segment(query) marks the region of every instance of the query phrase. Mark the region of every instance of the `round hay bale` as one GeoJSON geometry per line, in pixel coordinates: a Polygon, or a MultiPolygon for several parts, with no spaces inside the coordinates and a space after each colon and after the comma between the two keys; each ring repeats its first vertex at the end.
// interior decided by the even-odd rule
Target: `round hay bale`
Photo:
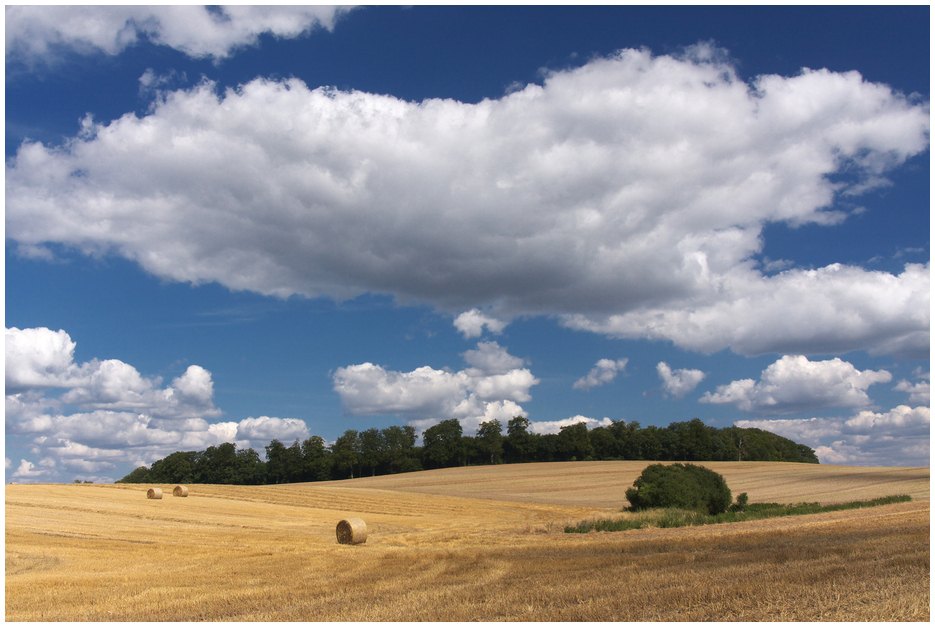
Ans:
{"type": "Polygon", "coordinates": [[[162,493],[161,489],[157,488],[150,488],[147,492],[147,499],[162,499],[162,493]]]}
{"type": "Polygon", "coordinates": [[[359,518],[350,518],[339,522],[336,529],[337,541],[341,544],[361,544],[367,541],[367,528],[365,522],[359,518]]]}
{"type": "Polygon", "coordinates": [[[188,496],[188,490],[186,486],[178,485],[174,487],[172,494],[176,497],[184,497],[188,496]]]}

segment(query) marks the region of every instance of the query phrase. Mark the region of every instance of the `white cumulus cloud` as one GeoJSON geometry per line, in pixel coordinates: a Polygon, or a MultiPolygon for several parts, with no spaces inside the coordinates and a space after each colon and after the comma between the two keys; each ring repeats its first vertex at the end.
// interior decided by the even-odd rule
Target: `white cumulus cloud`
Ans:
{"type": "Polygon", "coordinates": [[[479,309],[475,308],[458,315],[454,321],[454,326],[463,334],[466,339],[481,336],[485,327],[491,332],[497,334],[501,333],[507,323],[490,316],[483,314],[479,309]]]}
{"type": "Polygon", "coordinates": [[[623,372],[629,360],[625,358],[617,360],[605,359],[600,359],[585,377],[579,379],[571,386],[575,389],[579,389],[586,390],[612,382],[615,378],[618,372],[623,372]]]}
{"type": "Polygon", "coordinates": [[[808,354],[862,350],[898,355],[929,354],[929,265],[910,265],[897,275],[843,265],[765,275],[756,262],[768,223],[836,225],[847,218],[834,201],[882,183],[888,172],[928,149],[929,107],[852,73],[806,70],[793,77],[761,76],[746,84],[722,58],[701,45],[680,55],[654,56],[647,50],[627,50],[544,76],[544,82],[474,104],[438,99],[410,103],[391,96],[307,86],[297,79],[256,79],[220,94],[209,81],[187,90],[161,92],[146,115],[129,114],[101,124],[88,117],[80,134],[55,147],[26,141],[6,163],[6,234],[11,247],[48,255],[51,242],[82,252],[122,254],[161,278],[194,283],[212,282],[264,294],[351,297],[368,292],[390,294],[401,302],[423,302],[450,313],[466,338],[503,331],[504,321],[527,315],[555,315],[567,326],[619,337],[665,339],[689,350],[808,354]]]}
{"type": "Polygon", "coordinates": [[[918,376],[924,380],[913,383],[907,380],[901,380],[893,389],[897,391],[905,392],[910,394],[908,401],[911,404],[921,404],[930,405],[930,390],[929,373],[920,374],[918,376]]]}
{"type": "Polygon", "coordinates": [[[817,270],[791,270],[769,277],[737,269],[725,275],[716,298],[683,298],[658,306],[602,317],[578,314],[566,316],[565,323],[572,328],[597,332],[620,338],[666,339],[685,349],[711,353],[730,347],[734,352],[748,356],[772,353],[794,352],[829,353],[866,349],[872,354],[889,354],[909,358],[920,358],[929,354],[929,265],[908,264],[899,275],[834,264],[817,270]]]}
{"type": "Polygon", "coordinates": [[[546,434],[558,434],[562,427],[569,426],[580,423],[585,423],[589,430],[599,426],[607,427],[612,425],[613,421],[606,417],[599,421],[595,419],[579,415],[556,421],[531,421],[529,431],[543,435],[546,434]]]}
{"type": "Polygon", "coordinates": [[[79,53],[100,53],[115,55],[142,39],[173,48],[195,58],[208,57],[223,59],[238,48],[255,44],[260,34],[268,33],[281,38],[294,38],[318,26],[330,30],[346,8],[322,6],[228,6],[211,8],[193,5],[167,6],[72,6],[25,5],[5,7],[5,35],[7,60],[14,59],[29,63],[57,58],[65,49],[79,53]]]}
{"type": "Polygon", "coordinates": [[[742,411],[760,414],[787,414],[829,407],[860,407],[869,405],[871,401],[865,390],[872,384],[890,382],[892,374],[885,370],[874,371],[870,370],[859,371],[850,363],[837,358],[831,360],[812,362],[804,356],[785,355],[763,371],[759,382],[749,379],[733,381],[729,384],[718,386],[715,393],[707,392],[698,402],[718,404],[732,404],[742,411]]]}
{"type": "Polygon", "coordinates": [[[53,331],[46,328],[19,329],[15,327],[5,329],[5,385],[7,394],[32,388],[71,387],[81,376],[73,360],[75,344],[64,330],[53,331]]]}
{"type": "Polygon", "coordinates": [[[695,389],[700,382],[706,377],[705,373],[696,369],[679,369],[674,371],[664,362],[657,363],[657,372],[663,383],[663,389],[665,393],[676,399],[680,399],[695,389]]]}
{"type": "Polygon", "coordinates": [[[439,370],[426,366],[407,372],[392,371],[368,362],[336,369],[333,375],[334,390],[340,395],[346,414],[359,416],[394,414],[406,417],[414,425],[424,428],[440,420],[457,418],[468,431],[486,420],[497,419],[504,423],[514,416],[526,414],[518,403],[530,401],[529,389],[540,382],[527,368],[520,368],[525,361],[513,356],[495,342],[479,342],[476,349],[466,351],[464,357],[469,366],[461,371],[439,370]]]}
{"type": "Polygon", "coordinates": [[[222,414],[213,401],[213,381],[210,371],[193,364],[164,388],[160,379],[142,376],[134,367],[119,360],[97,360],[76,364],[73,359],[76,344],[64,330],[6,328],[6,382],[5,415],[7,436],[28,442],[39,464],[24,459],[11,477],[15,481],[61,480],[60,471],[113,480],[112,472],[121,464],[137,465],[148,463],[178,450],[195,450],[226,442],[235,442],[242,447],[263,447],[273,438],[288,440],[308,438],[308,429],[303,421],[291,418],[248,418],[240,422],[208,423],[222,414]]]}
{"type": "Polygon", "coordinates": [[[20,465],[14,472],[12,476],[16,479],[38,480],[48,476],[54,474],[53,470],[48,468],[42,469],[37,469],[34,463],[22,459],[20,465]]]}
{"type": "Polygon", "coordinates": [[[493,375],[504,374],[524,366],[525,360],[511,355],[496,342],[479,342],[476,349],[465,351],[464,356],[465,361],[476,370],[478,374],[486,374],[493,375]]]}
{"type": "Polygon", "coordinates": [[[389,371],[380,366],[367,362],[336,369],[333,377],[335,390],[340,396],[345,409],[350,415],[451,413],[456,405],[464,399],[469,378],[463,372],[455,373],[424,366],[409,372],[389,371]]]}
{"type": "Polygon", "coordinates": [[[303,440],[310,436],[306,423],[302,420],[291,418],[284,419],[275,417],[261,416],[257,418],[248,418],[241,421],[237,426],[237,432],[238,440],[262,442],[266,443],[274,439],[278,439],[288,444],[297,438],[303,440]]]}
{"type": "Polygon", "coordinates": [[[912,408],[903,404],[891,410],[879,413],[867,410],[861,411],[849,418],[768,419],[736,421],[736,426],[744,428],[758,428],[775,433],[806,445],[814,449],[821,463],[870,466],[928,466],[930,462],[930,408],[923,406],[912,408]]]}

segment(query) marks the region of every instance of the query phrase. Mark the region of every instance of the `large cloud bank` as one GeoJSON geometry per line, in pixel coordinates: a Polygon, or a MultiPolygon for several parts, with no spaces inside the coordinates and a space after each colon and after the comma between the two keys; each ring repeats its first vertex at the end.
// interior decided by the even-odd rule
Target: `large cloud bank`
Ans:
{"type": "Polygon", "coordinates": [[[571,327],[620,337],[666,339],[690,350],[809,354],[861,350],[904,356],[927,356],[929,343],[929,266],[910,264],[898,275],[841,265],[768,274],[757,262],[763,226],[771,222],[834,225],[848,218],[834,202],[884,183],[887,172],[928,148],[929,106],[862,79],[860,74],[805,70],[795,77],[761,76],[746,84],[712,47],[697,46],[678,57],[628,49],[573,70],[552,72],[539,84],[472,105],[445,99],[411,103],[390,96],[309,88],[299,80],[261,79],[219,94],[212,83],[160,95],[148,114],[99,123],[87,117],[80,134],[56,148],[26,141],[6,166],[6,232],[24,254],[49,255],[48,243],[60,243],[84,252],[122,254],[161,278],[197,283],[212,281],[265,294],[350,297],[369,291],[390,294],[402,302],[424,302],[455,315],[464,337],[478,337],[484,326],[495,332],[516,315],[554,315],[571,327]]]}
{"type": "Polygon", "coordinates": [[[142,376],[133,366],[115,359],[75,364],[73,357],[76,344],[64,330],[53,331],[46,328],[6,329],[6,389],[5,410],[7,435],[28,439],[38,464],[23,459],[12,475],[13,480],[62,480],[62,472],[93,480],[114,480],[113,471],[119,466],[147,464],[175,451],[201,449],[228,441],[243,447],[251,446],[260,450],[275,438],[286,440],[309,437],[304,421],[263,416],[235,422],[207,422],[222,415],[214,405],[212,373],[194,364],[164,388],[160,379],[142,376]]]}
{"type": "Polygon", "coordinates": [[[347,9],[323,6],[296,7],[244,6],[209,7],[186,5],[178,6],[5,6],[6,58],[32,63],[53,58],[66,50],[85,54],[94,52],[115,55],[145,38],[158,45],[168,46],[193,57],[225,58],[238,48],[256,43],[260,34],[267,33],[283,38],[296,37],[318,26],[332,30],[336,19],[347,9]]]}

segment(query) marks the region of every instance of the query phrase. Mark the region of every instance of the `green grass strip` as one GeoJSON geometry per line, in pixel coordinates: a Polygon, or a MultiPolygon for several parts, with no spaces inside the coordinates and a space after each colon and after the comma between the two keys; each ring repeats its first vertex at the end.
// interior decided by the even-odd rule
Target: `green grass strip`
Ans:
{"type": "Polygon", "coordinates": [[[870,507],[912,501],[910,495],[899,495],[868,500],[825,505],[818,503],[802,503],[786,505],[775,503],[751,503],[742,511],[730,511],[715,515],[710,515],[698,512],[674,509],[653,510],[633,518],[614,520],[593,520],[583,521],[575,526],[566,526],[565,533],[587,533],[591,531],[602,531],[611,532],[652,527],[666,528],[749,521],[785,516],[803,515],[870,507]]]}

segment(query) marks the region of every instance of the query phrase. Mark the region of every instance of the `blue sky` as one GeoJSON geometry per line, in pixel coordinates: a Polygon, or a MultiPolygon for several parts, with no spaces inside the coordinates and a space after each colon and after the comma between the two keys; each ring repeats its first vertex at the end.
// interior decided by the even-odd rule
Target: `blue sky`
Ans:
{"type": "Polygon", "coordinates": [[[525,7],[207,8],[191,7],[6,7],[6,481],[112,481],[175,450],[198,450],[226,441],[256,448],[318,434],[330,442],[346,430],[412,423],[421,430],[440,420],[457,417],[470,435],[481,421],[525,414],[541,434],[584,419],[591,428],[615,419],[662,426],[696,417],[717,428],[735,424],[765,428],[815,448],[823,464],[929,465],[929,7],[525,7]]]}

